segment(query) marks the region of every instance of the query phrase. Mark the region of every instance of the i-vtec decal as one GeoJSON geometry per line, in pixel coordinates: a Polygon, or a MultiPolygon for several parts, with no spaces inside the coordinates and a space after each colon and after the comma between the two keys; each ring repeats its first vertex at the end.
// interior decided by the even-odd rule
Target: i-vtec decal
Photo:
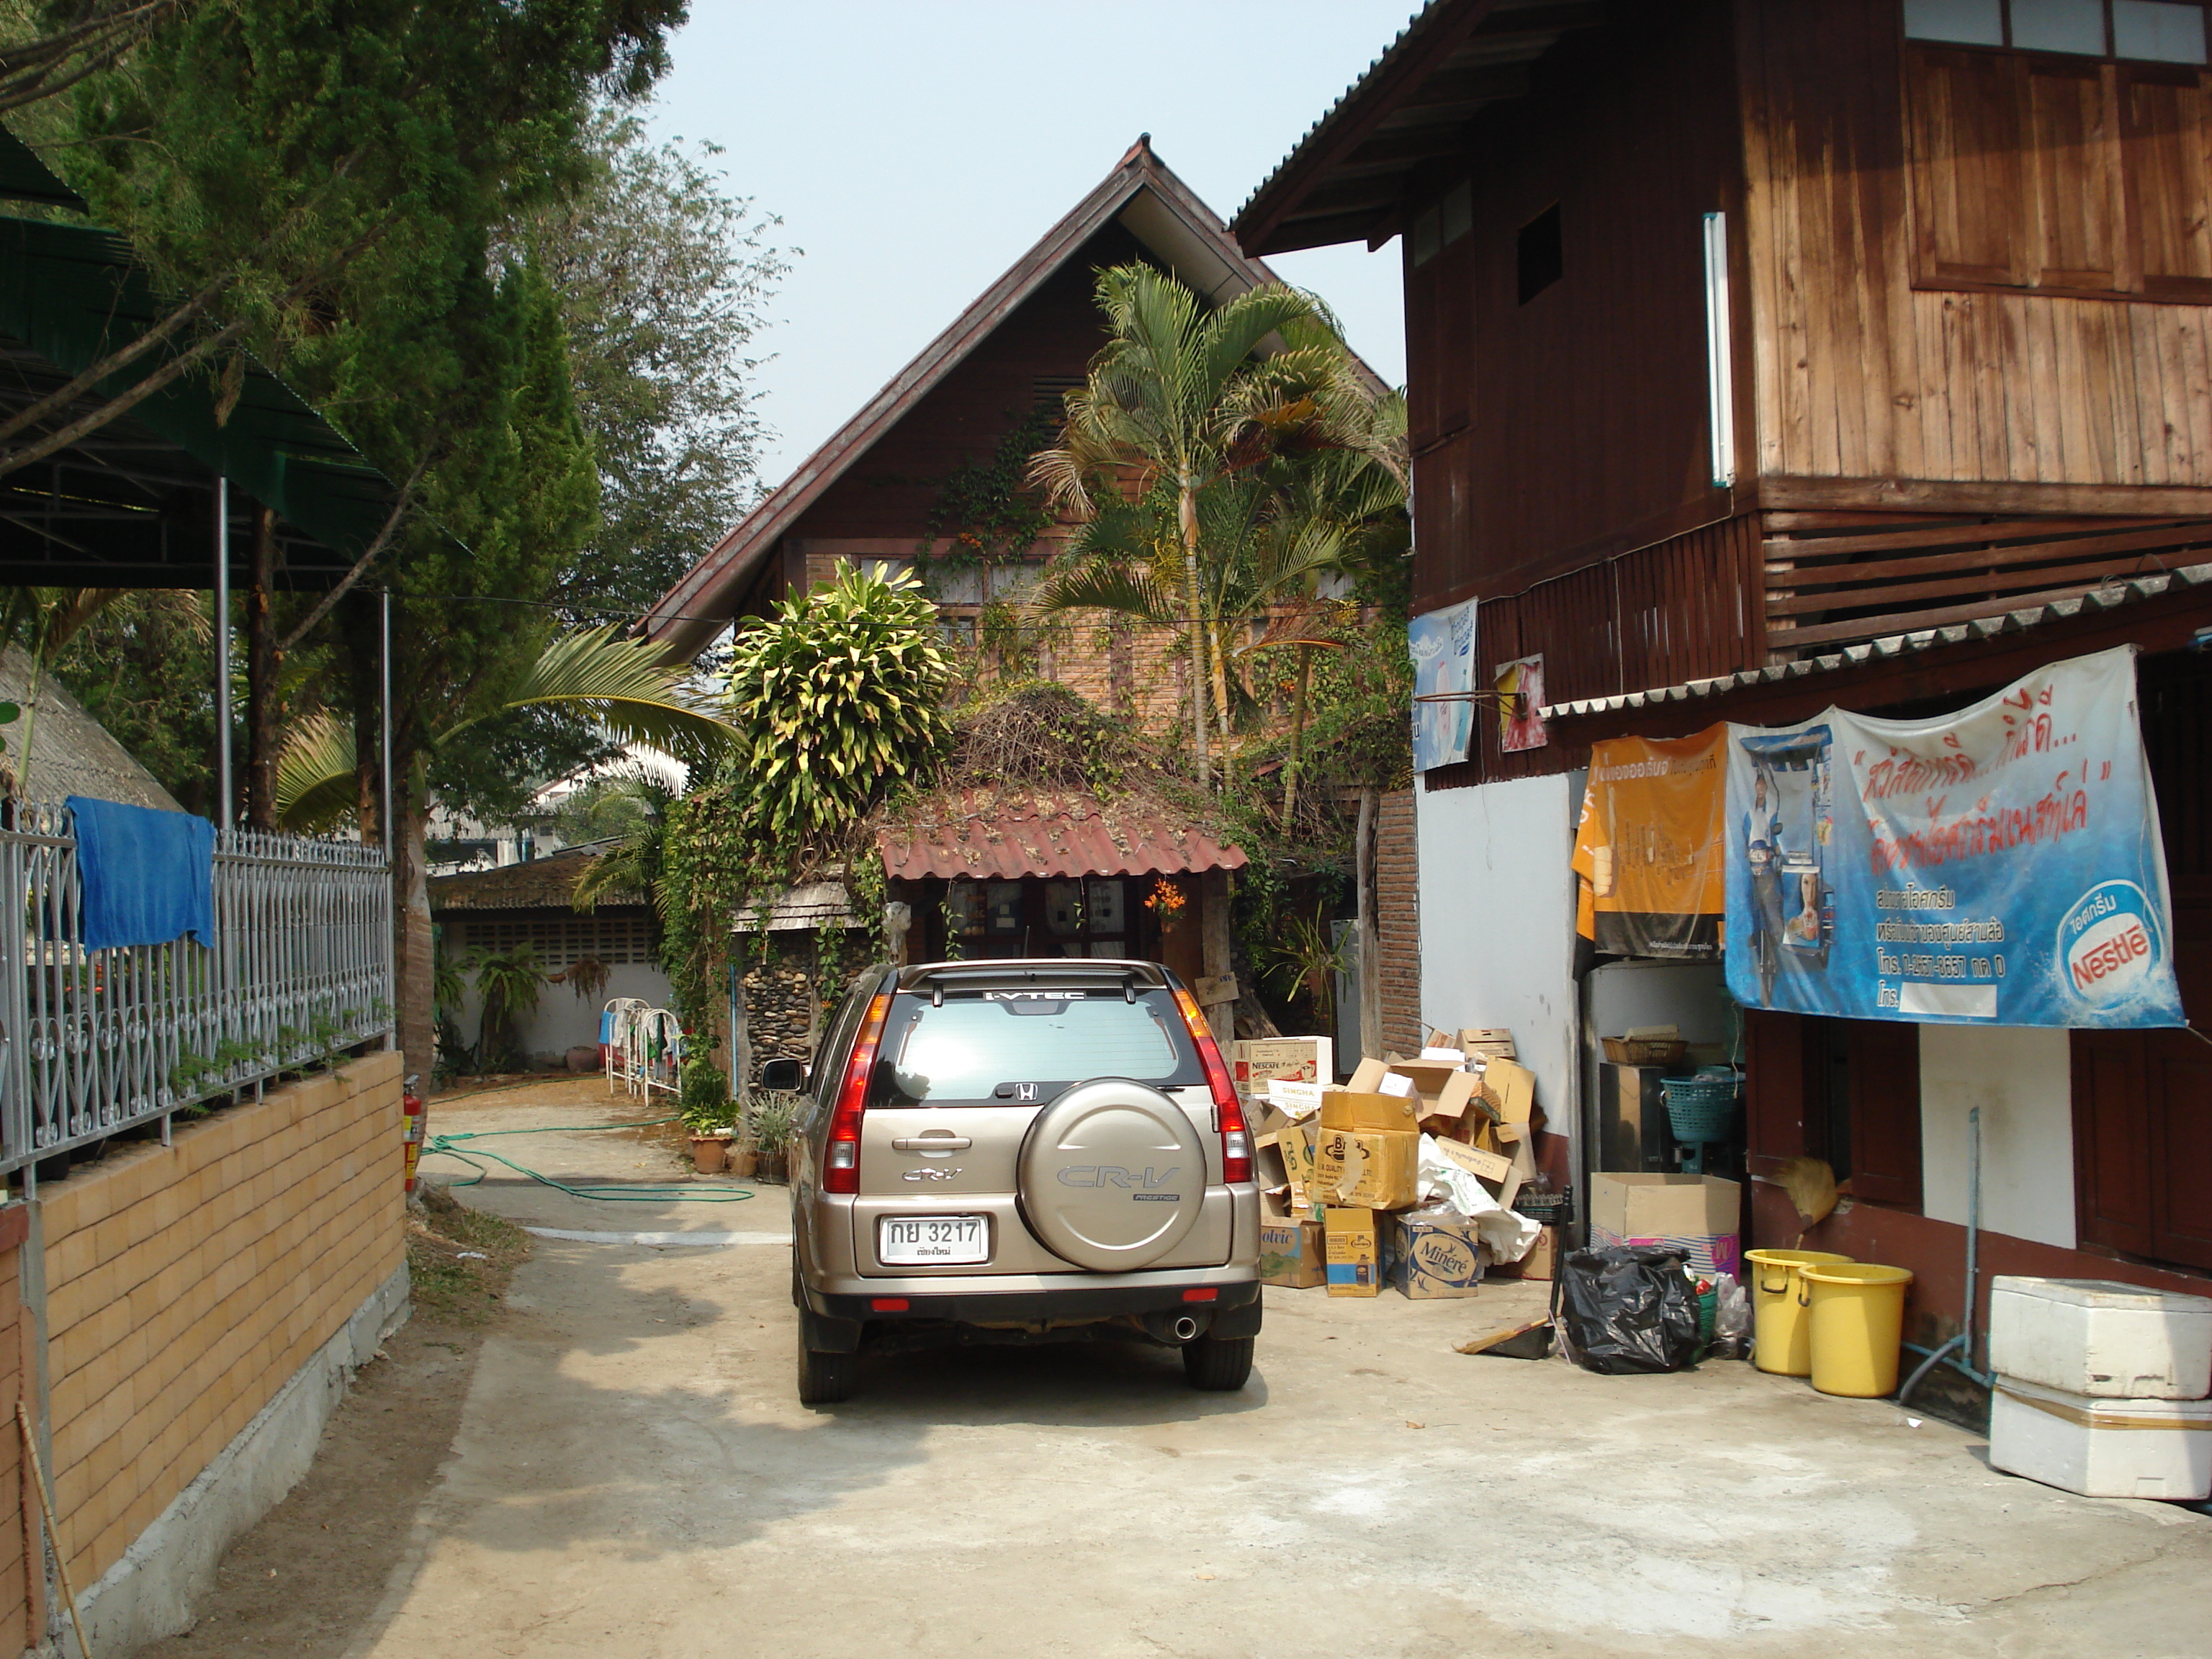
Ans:
{"type": "Polygon", "coordinates": [[[981,998],[985,1001],[1017,1001],[1026,1000],[1068,1001],[1086,1000],[1088,993],[1079,990],[1018,990],[1015,991],[985,991],[981,998]]]}
{"type": "Polygon", "coordinates": [[[1163,1172],[1148,1166],[1139,1174],[1121,1166],[1069,1166],[1060,1170],[1057,1178],[1061,1184],[1077,1188],[1108,1188],[1153,1189],[1164,1185],[1176,1175],[1180,1166],[1171,1166],[1163,1172]]]}

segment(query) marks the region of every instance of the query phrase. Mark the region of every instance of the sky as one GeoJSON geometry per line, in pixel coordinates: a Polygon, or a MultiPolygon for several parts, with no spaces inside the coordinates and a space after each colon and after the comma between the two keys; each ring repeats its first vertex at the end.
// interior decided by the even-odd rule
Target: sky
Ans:
{"type": "MultiPolygon", "coordinates": [[[[732,191],[782,218],[781,245],[803,250],[769,311],[775,325],[756,343],[775,357],[757,372],[762,414],[776,435],[766,451],[763,482],[772,486],[811,453],[1114,167],[1140,132],[1150,132],[1157,155],[1226,220],[1405,25],[1414,0],[1119,0],[1112,7],[1065,0],[695,0],[649,120],[655,135],[716,143],[732,191]]],[[[1399,252],[1395,242],[1370,255],[1360,243],[1270,258],[1284,279],[1315,290],[1340,314],[1352,345],[1391,384],[1405,380],[1399,252]]]]}

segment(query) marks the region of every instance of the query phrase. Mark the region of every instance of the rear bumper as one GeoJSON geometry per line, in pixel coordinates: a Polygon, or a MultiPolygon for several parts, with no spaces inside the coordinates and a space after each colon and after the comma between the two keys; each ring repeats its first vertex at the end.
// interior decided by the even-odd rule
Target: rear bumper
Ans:
{"type": "Polygon", "coordinates": [[[1022,1325],[1085,1322],[1134,1314],[1165,1311],[1218,1314],[1259,1304],[1261,1287],[1256,1281],[1226,1284],[1209,1282],[1202,1273],[1156,1285],[1072,1287],[1043,1291],[919,1293],[902,1290],[862,1296],[806,1293],[809,1309],[824,1317],[854,1321],[935,1320],[975,1325],[1022,1325]],[[1184,1292],[1194,1289],[1212,1290],[1212,1300],[1188,1301],[1184,1292]],[[886,1301],[904,1302],[904,1308],[888,1309],[877,1305],[886,1301]]]}
{"type": "Polygon", "coordinates": [[[825,1352],[852,1352],[871,1324],[890,1330],[935,1325],[1040,1332],[1152,1316],[1191,1315],[1212,1334],[1230,1338],[1258,1334],[1261,1311],[1261,1285],[1254,1279],[1222,1283],[1221,1269],[1174,1275],[1140,1284],[1077,1285],[1042,1291],[988,1291],[962,1290],[935,1292],[899,1285],[873,1287],[867,1295],[834,1294],[804,1289],[807,1346],[825,1352]],[[1211,1300],[1188,1300],[1186,1291],[1211,1290],[1211,1300]]]}

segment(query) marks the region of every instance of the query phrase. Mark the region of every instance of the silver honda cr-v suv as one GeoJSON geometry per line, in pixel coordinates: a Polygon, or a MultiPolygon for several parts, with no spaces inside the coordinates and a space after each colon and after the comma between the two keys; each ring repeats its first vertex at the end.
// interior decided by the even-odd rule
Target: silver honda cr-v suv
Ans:
{"type": "Polygon", "coordinates": [[[811,1077],[793,1061],[769,1061],[761,1083],[808,1096],[792,1160],[794,1299],[799,1308],[799,1394],[809,1404],[847,1398],[862,1354],[945,1341],[1041,1341],[1125,1332],[1181,1349],[1188,1381],[1200,1389],[1238,1389],[1249,1378],[1261,1312],[1257,1272],[1258,1202],[1248,1128],[1225,1066],[1192,995],[1157,963],[1055,957],[875,968],[858,976],[830,1020],[811,1077]]]}

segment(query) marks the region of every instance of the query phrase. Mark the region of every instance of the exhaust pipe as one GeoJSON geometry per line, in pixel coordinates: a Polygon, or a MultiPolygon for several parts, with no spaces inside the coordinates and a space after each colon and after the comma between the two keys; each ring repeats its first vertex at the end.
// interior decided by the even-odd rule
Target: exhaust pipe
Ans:
{"type": "Polygon", "coordinates": [[[1157,1310],[1139,1316],[1136,1322],[1151,1339],[1165,1346],[1178,1346],[1189,1343],[1204,1334],[1211,1323],[1209,1313],[1186,1313],[1171,1310],[1157,1310]]]}

